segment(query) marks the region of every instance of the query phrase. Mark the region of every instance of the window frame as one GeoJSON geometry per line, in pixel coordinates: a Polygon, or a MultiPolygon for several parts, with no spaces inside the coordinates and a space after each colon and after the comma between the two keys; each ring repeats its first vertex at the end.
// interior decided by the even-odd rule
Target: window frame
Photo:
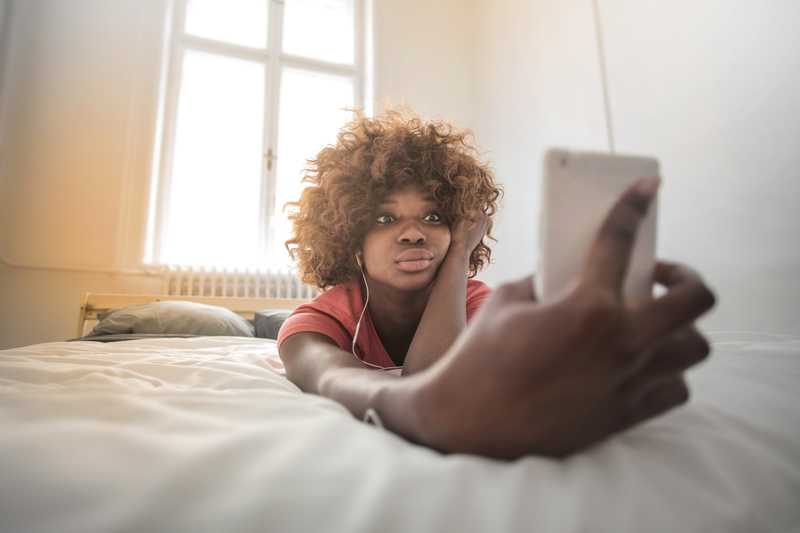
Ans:
{"type": "Polygon", "coordinates": [[[162,71],[162,94],[155,147],[158,155],[153,173],[154,187],[150,198],[148,242],[143,263],[163,266],[164,238],[168,231],[169,211],[179,97],[183,80],[182,67],[187,50],[199,51],[219,56],[256,62],[263,64],[265,77],[263,130],[260,187],[258,242],[252,244],[265,252],[270,249],[268,222],[275,213],[275,201],[277,185],[277,156],[281,81],[283,68],[297,68],[311,72],[351,77],[354,85],[354,105],[369,114],[371,54],[368,44],[371,40],[371,0],[353,0],[354,16],[354,64],[342,64],[288,54],[282,51],[284,0],[267,0],[268,40],[266,50],[195,36],[184,32],[187,4],[192,0],[170,0],[166,26],[168,33],[164,49],[165,67],[162,71]]]}

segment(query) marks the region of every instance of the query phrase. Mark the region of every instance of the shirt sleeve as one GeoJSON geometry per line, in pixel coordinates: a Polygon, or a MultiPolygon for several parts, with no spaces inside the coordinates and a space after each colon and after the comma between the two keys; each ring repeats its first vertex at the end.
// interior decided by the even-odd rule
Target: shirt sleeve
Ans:
{"type": "Polygon", "coordinates": [[[473,284],[472,281],[468,290],[466,308],[466,316],[467,322],[468,324],[491,293],[491,289],[484,283],[476,280],[473,284]]]}
{"type": "Polygon", "coordinates": [[[338,320],[324,313],[310,309],[296,312],[288,317],[281,327],[278,334],[277,345],[279,349],[282,343],[291,335],[302,332],[310,332],[322,334],[328,337],[340,348],[350,352],[351,337],[338,320]]]}

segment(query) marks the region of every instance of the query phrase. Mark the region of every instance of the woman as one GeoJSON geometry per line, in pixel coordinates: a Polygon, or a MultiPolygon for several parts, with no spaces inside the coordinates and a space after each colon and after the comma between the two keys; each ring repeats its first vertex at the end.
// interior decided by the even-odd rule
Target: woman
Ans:
{"type": "MultiPolygon", "coordinates": [[[[337,144],[324,148],[311,163],[307,178],[310,182],[293,212],[294,236],[286,245],[298,265],[304,281],[327,290],[309,304],[300,306],[283,325],[277,341],[283,357],[285,340],[299,334],[350,353],[365,367],[410,374],[426,368],[446,351],[491,291],[483,282],[472,279],[489,260],[491,251],[482,239],[489,234],[500,191],[489,169],[478,160],[466,134],[442,123],[425,123],[417,118],[406,119],[401,113],[391,112],[372,120],[359,114],[339,132],[337,144]]],[[[289,375],[314,390],[302,375],[289,375]]],[[[290,346],[302,342],[295,338],[290,346]]]]}
{"type": "Polygon", "coordinates": [[[565,456],[687,402],[689,392],[682,373],[708,356],[710,345],[694,326],[694,321],[714,306],[715,298],[696,272],[682,265],[658,261],[652,280],[666,288],[662,297],[633,308],[622,301],[622,286],[637,230],[657,190],[658,179],[642,179],[624,193],[607,216],[581,274],[559,300],[541,306],[536,300],[532,277],[502,284],[490,294],[485,285],[471,279],[491,256],[482,238],[489,235],[499,191],[489,171],[478,162],[464,135],[442,124],[426,124],[391,112],[376,120],[359,116],[340,132],[336,145],[324,148],[310,166],[311,186],[305,189],[293,215],[295,235],[287,244],[305,281],[328,289],[309,304],[298,307],[279,331],[278,347],[288,378],[303,390],[338,400],[357,417],[368,417],[409,440],[440,451],[473,453],[510,460],[528,454],[565,456]],[[403,377],[375,369],[401,369],[403,377]]]}

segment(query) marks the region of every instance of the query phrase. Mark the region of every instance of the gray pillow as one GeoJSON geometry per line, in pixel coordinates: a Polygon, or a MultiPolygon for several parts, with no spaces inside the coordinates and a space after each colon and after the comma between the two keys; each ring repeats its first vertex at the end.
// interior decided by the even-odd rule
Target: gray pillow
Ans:
{"type": "Polygon", "coordinates": [[[256,312],[254,316],[255,332],[255,336],[260,338],[277,339],[278,332],[283,323],[288,317],[292,313],[292,309],[269,309],[256,312]]]}
{"type": "Polygon", "coordinates": [[[132,306],[114,311],[103,317],[89,334],[91,336],[127,333],[131,334],[186,334],[208,336],[237,336],[254,337],[254,325],[230,310],[222,307],[183,301],[162,301],[132,306]]]}

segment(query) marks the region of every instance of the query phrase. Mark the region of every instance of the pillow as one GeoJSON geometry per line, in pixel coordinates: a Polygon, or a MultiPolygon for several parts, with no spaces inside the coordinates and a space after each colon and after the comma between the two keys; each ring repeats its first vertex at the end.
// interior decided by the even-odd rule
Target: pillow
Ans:
{"type": "Polygon", "coordinates": [[[99,322],[88,335],[91,336],[117,334],[179,334],[209,336],[235,336],[254,337],[254,326],[246,320],[235,313],[222,307],[191,302],[179,301],[162,301],[132,306],[114,311],[101,318],[99,322]]]}
{"type": "Polygon", "coordinates": [[[255,332],[255,336],[260,338],[277,339],[278,332],[283,323],[293,311],[290,309],[267,309],[265,310],[256,312],[254,316],[255,332]]]}
{"type": "Polygon", "coordinates": [[[191,338],[202,337],[198,335],[186,334],[115,334],[89,335],[76,338],[68,339],[67,342],[82,341],[89,341],[106,343],[147,339],[181,338],[191,338]]]}

